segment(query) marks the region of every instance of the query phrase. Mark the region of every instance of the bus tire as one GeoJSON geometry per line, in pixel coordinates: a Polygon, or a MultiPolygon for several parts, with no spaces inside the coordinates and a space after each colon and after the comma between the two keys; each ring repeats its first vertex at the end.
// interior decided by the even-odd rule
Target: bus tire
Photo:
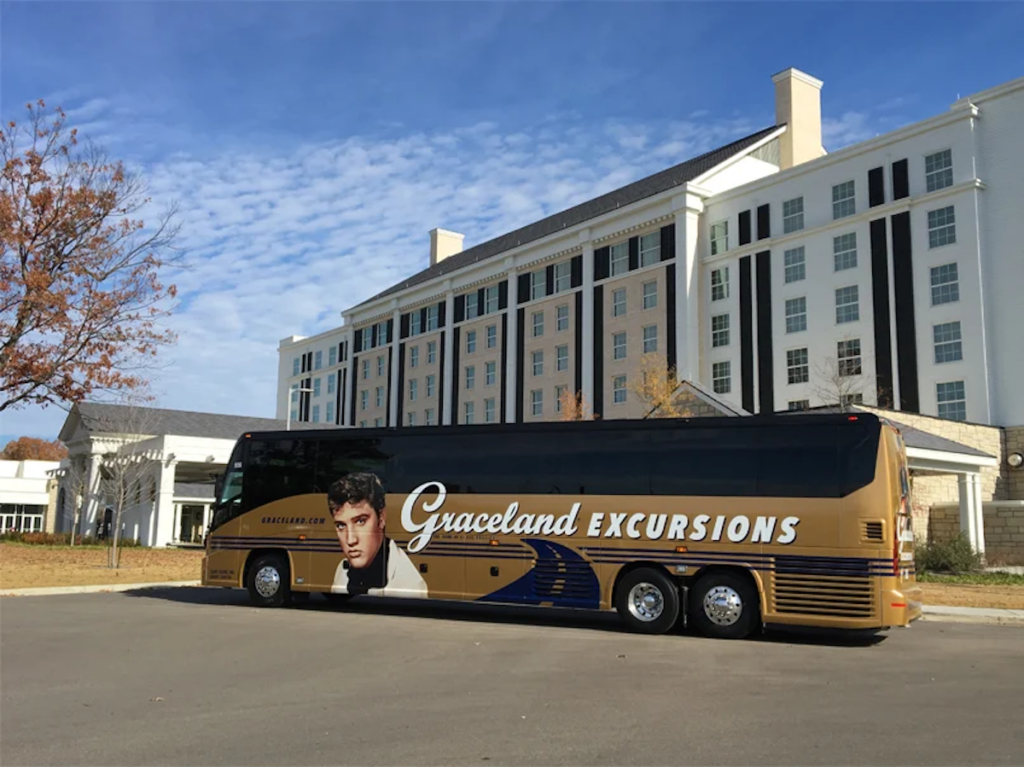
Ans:
{"type": "Polygon", "coordinates": [[[269,553],[257,556],[249,567],[247,575],[247,587],[251,603],[259,607],[282,607],[290,602],[290,575],[287,557],[276,553],[269,553]]]}
{"type": "Polygon", "coordinates": [[[726,639],[743,639],[750,635],[757,626],[760,614],[758,592],[749,579],[732,572],[717,570],[702,575],[689,591],[689,602],[690,622],[695,625],[700,633],[709,638],[726,639]]]}
{"type": "Polygon", "coordinates": [[[660,634],[670,631],[675,625],[679,617],[680,609],[680,592],[675,582],[659,569],[644,567],[628,572],[619,583],[616,595],[616,608],[621,618],[628,628],[639,633],[660,634]]]}

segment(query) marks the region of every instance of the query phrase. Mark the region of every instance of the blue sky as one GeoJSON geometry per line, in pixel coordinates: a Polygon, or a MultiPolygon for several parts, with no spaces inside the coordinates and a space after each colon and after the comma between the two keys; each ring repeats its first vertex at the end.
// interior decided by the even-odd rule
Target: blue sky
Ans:
{"type": "MultiPolygon", "coordinates": [[[[260,416],[273,416],[278,341],[291,334],[311,335],[339,324],[340,311],[426,265],[429,229],[438,226],[465,232],[467,247],[774,123],[772,74],[793,65],[823,80],[824,143],[830,151],[943,111],[957,98],[1024,75],[1019,35],[1024,26],[1024,3],[475,3],[205,2],[3,2],[0,6],[0,107],[3,119],[20,118],[24,102],[42,97],[65,108],[80,131],[145,173],[156,205],[177,200],[190,269],[173,276],[182,300],[169,324],[180,342],[163,352],[152,390],[162,406],[260,416]]],[[[19,434],[56,437],[65,413],[52,406],[0,415],[0,442],[19,434]]]]}

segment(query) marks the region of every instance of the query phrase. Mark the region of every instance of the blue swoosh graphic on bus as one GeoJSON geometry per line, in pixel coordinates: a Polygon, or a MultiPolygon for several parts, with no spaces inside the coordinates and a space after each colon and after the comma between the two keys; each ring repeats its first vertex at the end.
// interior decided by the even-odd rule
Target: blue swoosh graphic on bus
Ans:
{"type": "Polygon", "coordinates": [[[542,539],[522,539],[537,552],[537,561],[533,568],[523,576],[505,587],[482,597],[478,601],[534,605],[549,604],[560,607],[587,608],[598,608],[600,604],[600,586],[591,564],[576,552],[562,545],[542,539]]]}

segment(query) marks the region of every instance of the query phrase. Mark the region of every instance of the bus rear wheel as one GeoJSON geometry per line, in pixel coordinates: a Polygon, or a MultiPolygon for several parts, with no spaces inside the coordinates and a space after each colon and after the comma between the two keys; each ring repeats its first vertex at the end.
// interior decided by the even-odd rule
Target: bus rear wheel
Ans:
{"type": "Polygon", "coordinates": [[[622,620],[633,631],[650,634],[661,634],[670,631],[678,621],[680,610],[680,595],[678,587],[664,572],[653,568],[640,568],[625,574],[619,584],[616,595],[616,608],[622,620]]]}
{"type": "Polygon", "coordinates": [[[750,635],[756,628],[760,612],[757,590],[748,579],[738,574],[725,571],[712,571],[699,578],[688,593],[690,620],[704,636],[711,638],[730,639],[743,639],[750,635]]]}
{"type": "Polygon", "coordinates": [[[253,604],[260,607],[281,607],[290,602],[290,574],[287,560],[283,555],[270,553],[258,556],[250,565],[247,576],[247,587],[250,599],[253,604]]]}

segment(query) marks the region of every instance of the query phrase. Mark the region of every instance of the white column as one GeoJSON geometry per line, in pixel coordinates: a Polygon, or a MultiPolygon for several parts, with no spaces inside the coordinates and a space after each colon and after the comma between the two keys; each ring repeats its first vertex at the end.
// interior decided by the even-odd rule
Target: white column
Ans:
{"type": "Polygon", "coordinates": [[[984,507],[982,497],[982,486],[980,474],[972,474],[973,495],[974,503],[973,503],[975,519],[975,533],[976,537],[973,542],[975,550],[984,558],[986,550],[984,523],[984,507]]]}
{"type": "Polygon", "coordinates": [[[454,294],[451,290],[449,281],[445,301],[445,316],[444,365],[442,373],[444,384],[444,388],[441,406],[442,412],[441,419],[441,425],[451,425],[453,420],[452,415],[453,394],[454,388],[457,384],[456,373],[454,369],[454,294]]]}
{"type": "MultiPolygon", "coordinates": [[[[585,234],[588,239],[583,242],[582,268],[582,397],[587,406],[592,409],[594,405],[594,335],[594,249],[592,244],[589,240],[589,229],[585,234]]],[[[585,235],[581,233],[581,238],[585,235]]]]}
{"type": "Polygon", "coordinates": [[[698,195],[688,192],[672,200],[675,211],[676,265],[676,306],[677,376],[679,380],[700,381],[700,263],[697,250],[700,216],[704,208],[702,199],[698,195]]]}
{"type": "Polygon", "coordinates": [[[393,313],[393,333],[391,341],[391,361],[389,373],[389,393],[390,409],[389,426],[396,426],[398,417],[398,405],[400,395],[398,374],[400,349],[399,338],[401,334],[400,327],[400,310],[396,308],[393,313]]]}
{"type": "Polygon", "coordinates": [[[176,461],[163,460],[158,462],[159,474],[155,511],[156,521],[151,538],[150,545],[158,547],[166,546],[174,540],[174,529],[176,521],[176,516],[174,502],[174,486],[176,470],[176,461]]]}
{"type": "Polygon", "coordinates": [[[510,268],[507,273],[508,285],[508,305],[506,309],[507,327],[506,347],[504,351],[506,358],[506,404],[506,423],[515,423],[516,415],[516,383],[519,363],[518,356],[518,276],[514,269],[510,258],[505,264],[510,268]]]}
{"type": "Polygon", "coordinates": [[[88,469],[87,490],[79,523],[79,533],[84,536],[88,534],[91,525],[94,530],[98,520],[98,509],[101,503],[101,471],[102,457],[97,454],[91,454],[88,459],[89,463],[88,469]]]}

